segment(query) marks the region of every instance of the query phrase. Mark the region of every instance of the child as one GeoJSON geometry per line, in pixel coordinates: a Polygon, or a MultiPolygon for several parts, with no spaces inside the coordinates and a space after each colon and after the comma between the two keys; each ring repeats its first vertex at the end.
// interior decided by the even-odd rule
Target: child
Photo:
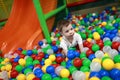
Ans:
{"type": "Polygon", "coordinates": [[[82,51],[83,49],[82,38],[81,37],[78,33],[77,34],[72,26],[70,21],[66,20],[60,20],[57,25],[57,27],[59,30],[62,36],[62,39],[60,43],[60,47],[63,49],[62,52],[66,57],[67,55],[68,48],[77,46],[78,45],[81,52],[84,52],[82,51]]]}

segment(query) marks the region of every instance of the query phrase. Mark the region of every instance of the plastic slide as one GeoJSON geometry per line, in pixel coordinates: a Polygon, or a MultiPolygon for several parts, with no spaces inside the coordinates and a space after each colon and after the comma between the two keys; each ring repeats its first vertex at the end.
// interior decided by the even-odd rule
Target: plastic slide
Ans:
{"type": "MultiPolygon", "coordinates": [[[[41,29],[40,24],[38,20],[38,19],[35,8],[34,7],[33,1],[31,0],[14,0],[12,8],[11,13],[6,24],[5,25],[1,31],[0,29],[0,50],[1,50],[3,54],[10,53],[8,52],[13,51],[19,48],[20,47],[24,49],[31,49],[36,45],[37,45],[40,40],[44,39],[44,36],[41,29]]],[[[56,8],[57,2],[57,0],[51,0],[51,2],[48,0],[40,0],[41,5],[43,10],[43,13],[46,13],[56,8]]],[[[52,28],[52,26],[54,22],[54,17],[49,19],[48,18],[47,22],[49,30],[49,32],[52,28]]]]}

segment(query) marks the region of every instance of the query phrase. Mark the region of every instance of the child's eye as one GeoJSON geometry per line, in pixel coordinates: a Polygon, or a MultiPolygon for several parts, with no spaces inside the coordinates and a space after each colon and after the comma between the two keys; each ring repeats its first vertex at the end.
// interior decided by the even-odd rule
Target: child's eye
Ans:
{"type": "Polygon", "coordinates": [[[65,31],[67,34],[68,31],[69,30],[65,31]]]}
{"type": "Polygon", "coordinates": [[[73,30],[73,28],[70,29],[73,30]]]}

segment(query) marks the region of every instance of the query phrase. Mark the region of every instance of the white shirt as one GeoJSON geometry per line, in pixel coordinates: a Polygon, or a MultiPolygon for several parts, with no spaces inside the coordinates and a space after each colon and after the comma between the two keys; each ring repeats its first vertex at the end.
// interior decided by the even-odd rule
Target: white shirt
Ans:
{"type": "Polygon", "coordinates": [[[81,44],[82,44],[82,39],[80,35],[81,34],[75,33],[73,36],[73,40],[71,44],[65,36],[64,35],[60,43],[60,47],[65,50],[68,51],[68,48],[73,47],[75,47],[78,43],[78,45],[81,44]]]}

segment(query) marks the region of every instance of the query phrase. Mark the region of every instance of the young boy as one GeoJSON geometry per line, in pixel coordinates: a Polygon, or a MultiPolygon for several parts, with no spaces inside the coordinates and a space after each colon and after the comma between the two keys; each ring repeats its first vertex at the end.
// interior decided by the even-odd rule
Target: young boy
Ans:
{"type": "Polygon", "coordinates": [[[66,57],[67,55],[68,48],[77,46],[78,45],[81,52],[84,52],[82,51],[83,49],[82,38],[81,37],[78,33],[77,34],[72,26],[70,21],[66,20],[60,20],[57,25],[57,27],[59,30],[62,36],[62,39],[60,43],[60,47],[63,49],[62,52],[66,57]]]}

